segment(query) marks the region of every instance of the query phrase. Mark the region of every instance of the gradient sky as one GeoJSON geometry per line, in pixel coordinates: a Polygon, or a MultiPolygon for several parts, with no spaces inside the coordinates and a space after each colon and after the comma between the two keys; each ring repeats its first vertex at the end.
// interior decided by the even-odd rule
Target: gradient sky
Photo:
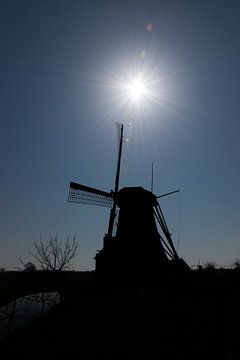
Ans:
{"type": "Polygon", "coordinates": [[[117,151],[116,121],[125,124],[125,137],[120,187],[140,185],[149,190],[151,182],[151,163],[154,163],[154,193],[160,194],[179,189],[181,193],[162,199],[161,204],[175,243],[179,243],[179,253],[190,265],[212,261],[222,265],[229,265],[240,256],[240,197],[239,193],[240,175],[239,165],[240,149],[239,137],[240,129],[240,6],[238,1],[226,0],[119,1],[35,0],[0,0],[0,156],[0,267],[11,269],[19,265],[18,257],[29,260],[24,250],[32,247],[33,242],[56,233],[61,237],[76,234],[80,245],[79,254],[75,262],[75,269],[89,270],[94,268],[95,252],[102,247],[102,238],[107,229],[109,209],[84,205],[66,203],[70,180],[109,191],[114,187],[117,151]],[[159,95],[157,101],[146,100],[141,109],[123,105],[118,95],[117,82],[124,73],[133,72],[140,67],[156,79],[155,90],[159,95]]]}

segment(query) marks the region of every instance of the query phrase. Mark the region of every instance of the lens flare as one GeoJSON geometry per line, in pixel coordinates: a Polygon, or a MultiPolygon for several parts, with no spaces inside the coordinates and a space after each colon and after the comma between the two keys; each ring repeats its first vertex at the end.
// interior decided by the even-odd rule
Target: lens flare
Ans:
{"type": "Polygon", "coordinates": [[[153,22],[152,24],[151,22],[146,25],[146,30],[151,32],[153,29],[153,22]]]}

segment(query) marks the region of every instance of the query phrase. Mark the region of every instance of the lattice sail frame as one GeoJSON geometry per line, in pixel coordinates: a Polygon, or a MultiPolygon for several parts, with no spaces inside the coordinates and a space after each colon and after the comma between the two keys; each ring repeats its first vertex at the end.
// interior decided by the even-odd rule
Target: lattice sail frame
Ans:
{"type": "Polygon", "coordinates": [[[97,189],[89,187],[88,186],[72,182],[70,182],[70,187],[68,197],[68,202],[75,203],[81,203],[91,205],[103,206],[104,207],[112,208],[113,204],[113,194],[97,189]]]}

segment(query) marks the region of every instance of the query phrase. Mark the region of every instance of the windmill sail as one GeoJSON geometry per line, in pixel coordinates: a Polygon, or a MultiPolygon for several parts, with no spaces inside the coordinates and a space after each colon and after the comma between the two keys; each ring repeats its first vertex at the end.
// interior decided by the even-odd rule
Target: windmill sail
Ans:
{"type": "Polygon", "coordinates": [[[70,182],[70,186],[68,198],[68,202],[76,203],[80,203],[100,206],[107,207],[111,208],[113,205],[113,195],[110,193],[94,188],[81,184],[76,183],[74,182],[70,182]]]}

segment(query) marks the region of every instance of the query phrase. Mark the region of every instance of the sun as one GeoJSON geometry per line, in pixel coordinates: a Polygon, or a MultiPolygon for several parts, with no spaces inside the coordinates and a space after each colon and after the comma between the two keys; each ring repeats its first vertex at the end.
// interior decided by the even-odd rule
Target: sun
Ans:
{"type": "Polygon", "coordinates": [[[171,68],[169,64],[160,58],[156,56],[157,52],[155,48],[144,49],[136,48],[130,49],[127,47],[121,47],[120,50],[113,50],[103,64],[97,64],[96,70],[91,74],[99,99],[98,108],[102,113],[101,119],[111,120],[116,118],[127,119],[131,124],[136,121],[139,122],[144,122],[150,118],[157,119],[157,112],[161,107],[161,110],[174,113],[179,110],[175,110],[177,106],[181,106],[182,96],[178,88],[177,76],[179,71],[171,68]]]}
{"type": "Polygon", "coordinates": [[[147,86],[141,74],[138,74],[136,77],[131,80],[130,81],[128,85],[127,84],[128,96],[134,101],[139,101],[144,97],[147,95],[147,86]]]}

